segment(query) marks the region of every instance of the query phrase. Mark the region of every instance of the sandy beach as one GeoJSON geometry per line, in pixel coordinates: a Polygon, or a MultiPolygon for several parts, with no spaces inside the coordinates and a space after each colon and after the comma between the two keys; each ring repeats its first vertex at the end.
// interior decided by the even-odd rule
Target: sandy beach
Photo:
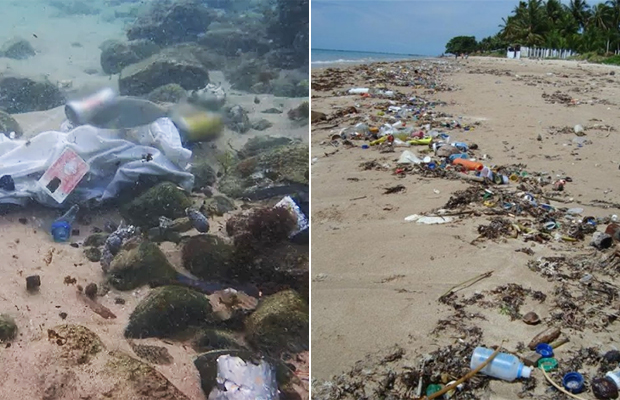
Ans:
{"type": "MultiPolygon", "coordinates": [[[[480,225],[488,225],[493,217],[481,213],[456,216],[454,222],[429,226],[404,221],[411,214],[423,214],[444,207],[455,193],[476,184],[462,179],[442,179],[413,173],[395,174],[396,161],[405,148],[383,153],[376,147],[362,148],[366,141],[351,140],[349,147],[338,137],[342,129],[363,122],[376,127],[390,121],[387,106],[407,103],[343,93],[353,87],[379,87],[401,92],[407,99],[413,96],[438,103],[436,106],[425,104],[430,113],[447,113],[464,128],[433,127],[450,135],[450,140],[479,145],[473,156],[489,166],[524,164],[521,168],[529,174],[546,173],[552,183],[561,178],[569,178],[558,201],[538,199],[557,208],[583,208],[578,220],[586,216],[603,218],[618,213],[620,194],[615,185],[620,175],[618,153],[620,149],[617,130],[620,127],[617,99],[620,92],[618,69],[573,61],[509,60],[471,57],[467,60],[435,60],[372,65],[332,78],[333,84],[324,84],[334,72],[313,68],[312,111],[326,113],[328,120],[312,123],[312,377],[318,380],[315,388],[325,389],[322,380],[332,381],[331,390],[313,390],[313,398],[358,398],[363,394],[376,393],[379,381],[387,376],[387,369],[396,371],[396,382],[380,393],[413,396],[419,379],[404,384],[404,372],[421,367],[421,356],[469,341],[490,347],[504,340],[504,349],[514,353],[546,327],[559,327],[570,340],[555,352],[562,370],[574,365],[580,348],[591,348],[598,355],[617,348],[617,323],[613,323],[618,304],[615,298],[606,303],[588,303],[588,297],[573,294],[579,307],[590,310],[579,315],[582,327],[570,322],[562,305],[560,287],[580,288],[580,279],[588,272],[595,280],[614,287],[616,274],[605,274],[605,268],[590,267],[597,260],[610,257],[614,250],[597,250],[589,245],[592,233],[580,241],[524,241],[523,237],[478,240],[480,225]],[[541,273],[540,257],[584,257],[587,261],[569,277],[541,273]],[[526,292],[513,317],[519,317],[533,310],[543,320],[539,325],[527,325],[520,318],[510,318],[512,310],[502,308],[511,289],[503,286],[515,283],[526,292]],[[436,83],[415,88],[395,85],[395,77],[409,75],[402,80],[414,80],[414,69],[430,72],[436,83]],[[491,271],[493,274],[458,292],[452,301],[439,302],[438,299],[455,285],[491,271]],[[404,356],[384,358],[396,344],[404,350],[404,356]],[[477,294],[491,302],[485,306],[466,300],[477,294]],[[357,361],[378,354],[348,375],[357,361]],[[383,194],[388,188],[401,184],[404,189],[393,194],[383,194]],[[585,136],[576,136],[575,125],[586,127],[585,136]],[[368,170],[359,167],[364,163],[374,162],[368,170]],[[316,90],[317,77],[324,86],[316,90]],[[355,106],[357,113],[343,110],[355,106]]],[[[461,398],[515,399],[520,390],[540,396],[559,396],[545,391],[549,388],[539,371],[533,371],[537,384],[527,390],[522,385],[495,381],[461,398]]],[[[490,186],[489,190],[518,191],[518,184],[490,186]]],[[[584,365],[579,371],[591,378],[598,374],[584,365]]],[[[407,149],[418,153],[427,146],[414,146],[407,149]]],[[[544,193],[552,193],[551,185],[544,187],[544,193]]],[[[460,376],[434,378],[435,382],[460,376]]],[[[483,206],[480,201],[478,211],[493,208],[483,206]]],[[[407,125],[418,126],[410,117],[407,125]]],[[[519,216],[506,217],[515,222],[519,216]]],[[[596,226],[604,232],[606,225],[596,226]]]]}

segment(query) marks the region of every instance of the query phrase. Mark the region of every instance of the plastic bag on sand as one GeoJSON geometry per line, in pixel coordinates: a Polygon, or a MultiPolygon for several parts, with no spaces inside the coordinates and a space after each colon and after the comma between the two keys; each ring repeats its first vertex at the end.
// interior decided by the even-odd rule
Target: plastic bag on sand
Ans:
{"type": "Polygon", "coordinates": [[[415,222],[418,224],[432,225],[437,224],[442,224],[452,222],[453,218],[449,216],[443,217],[424,216],[422,215],[413,214],[405,218],[405,221],[410,222],[415,222]]]}
{"type": "Polygon", "coordinates": [[[103,130],[86,124],[73,129],[63,123],[63,130],[71,129],[65,132],[53,131],[42,132],[29,140],[12,140],[0,133],[0,176],[10,175],[15,183],[15,191],[0,190],[0,203],[10,203],[24,205],[31,199],[50,207],[60,206],[38,182],[45,172],[60,156],[67,149],[71,149],[89,165],[89,170],[66,200],[73,202],[81,202],[93,199],[102,201],[116,197],[123,186],[137,183],[139,177],[144,175],[159,176],[163,180],[172,181],[187,190],[191,190],[195,178],[189,171],[192,152],[183,148],[178,130],[169,118],[161,118],[149,125],[129,130],[103,130]]]}
{"type": "Polygon", "coordinates": [[[224,355],[217,358],[217,385],[209,395],[208,400],[253,400],[257,399],[272,400],[278,400],[279,396],[277,386],[275,372],[271,366],[262,359],[258,365],[242,360],[241,358],[228,355],[224,355]]]}
{"type": "Polygon", "coordinates": [[[423,159],[421,159],[415,155],[415,154],[408,150],[405,150],[401,155],[397,163],[400,164],[414,164],[429,163],[431,160],[431,158],[427,156],[423,159]]]}

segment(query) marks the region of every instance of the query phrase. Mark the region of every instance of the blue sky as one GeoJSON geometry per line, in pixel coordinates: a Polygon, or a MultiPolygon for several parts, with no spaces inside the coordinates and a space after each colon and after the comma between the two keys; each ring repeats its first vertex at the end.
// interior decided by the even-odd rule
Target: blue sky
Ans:
{"type": "MultiPolygon", "coordinates": [[[[508,16],[518,3],[518,0],[311,0],[311,48],[415,54],[435,56],[442,53],[448,40],[453,37],[462,35],[475,36],[477,40],[497,33],[503,17],[508,16]]],[[[598,2],[590,0],[588,5],[598,2]]]]}

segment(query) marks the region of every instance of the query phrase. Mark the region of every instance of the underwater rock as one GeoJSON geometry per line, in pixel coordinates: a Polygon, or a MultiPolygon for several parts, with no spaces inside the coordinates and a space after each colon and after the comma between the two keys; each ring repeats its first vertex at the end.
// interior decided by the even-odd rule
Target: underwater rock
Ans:
{"type": "Polygon", "coordinates": [[[132,40],[127,43],[128,48],[137,56],[139,60],[145,59],[157,53],[161,50],[161,47],[152,41],[147,39],[140,39],[136,40],[132,40]]]}
{"type": "Polygon", "coordinates": [[[149,242],[142,242],[136,247],[128,249],[124,247],[114,258],[108,271],[108,280],[113,287],[119,290],[130,290],[154,281],[164,281],[171,280],[176,278],[177,273],[164,254],[156,244],[149,242]]]}
{"type": "Polygon", "coordinates": [[[8,138],[12,131],[15,133],[15,138],[19,138],[23,135],[23,131],[21,127],[17,121],[9,114],[1,110],[0,111],[0,133],[5,133],[8,138]]]}
{"type": "Polygon", "coordinates": [[[288,184],[298,183],[308,185],[309,169],[307,158],[308,150],[308,145],[300,143],[287,146],[278,147],[268,152],[264,152],[256,156],[243,159],[227,171],[226,175],[218,182],[218,187],[221,192],[232,198],[236,198],[243,195],[246,189],[251,187],[255,190],[265,187],[284,182],[288,184]]]}
{"type": "Polygon", "coordinates": [[[300,104],[299,106],[288,111],[288,116],[290,120],[297,121],[303,121],[308,122],[310,115],[309,102],[305,101],[300,104]]]}
{"type": "Polygon", "coordinates": [[[281,68],[299,66],[307,66],[309,59],[308,51],[309,45],[309,0],[292,1],[286,0],[277,0],[276,5],[277,18],[271,20],[267,29],[270,36],[275,42],[278,47],[290,52],[290,57],[286,58],[280,57],[281,61],[288,60],[288,63],[274,66],[281,68]]]}
{"type": "Polygon", "coordinates": [[[119,90],[122,95],[145,95],[164,85],[175,83],[187,90],[194,90],[202,88],[209,83],[209,74],[207,69],[188,49],[178,48],[168,48],[144,60],[126,67],[122,70],[119,80],[119,90]]]}
{"type": "Polygon", "coordinates": [[[84,246],[88,246],[99,247],[104,245],[109,235],[109,234],[101,232],[97,233],[92,234],[85,239],[83,244],[84,246]]]}
{"type": "Polygon", "coordinates": [[[206,159],[202,159],[192,163],[191,169],[191,173],[194,174],[195,179],[194,182],[194,189],[199,190],[205,187],[212,186],[217,182],[217,175],[214,169],[206,159]]]}
{"type": "Polygon", "coordinates": [[[45,79],[35,80],[30,78],[14,76],[4,76],[0,78],[0,107],[9,113],[23,113],[35,111],[45,111],[65,104],[65,98],[56,85],[45,79]]]}
{"type": "Polygon", "coordinates": [[[152,91],[146,96],[148,100],[157,103],[177,103],[183,99],[187,97],[187,91],[179,85],[175,83],[171,83],[157,88],[152,91]]]}
{"type": "Polygon", "coordinates": [[[222,87],[212,84],[208,84],[205,88],[191,92],[191,93],[188,99],[189,102],[207,110],[216,111],[220,110],[226,102],[226,93],[222,87]]]}
{"type": "Polygon", "coordinates": [[[97,262],[101,261],[102,253],[100,249],[96,247],[85,247],[83,251],[84,256],[90,261],[93,262],[97,262]]]}
{"type": "Polygon", "coordinates": [[[230,83],[233,89],[253,92],[257,94],[266,93],[270,93],[270,89],[269,82],[277,77],[278,73],[269,67],[263,59],[245,58],[234,67],[229,68],[225,71],[225,77],[230,83]],[[253,90],[257,84],[263,84],[260,88],[253,90]]]}
{"type": "Polygon", "coordinates": [[[100,9],[92,6],[89,2],[82,0],[50,0],[49,4],[59,10],[59,16],[68,17],[66,16],[87,15],[95,15],[100,13],[100,9]]]}
{"type": "Polygon", "coordinates": [[[127,36],[130,40],[139,39],[148,39],[160,45],[169,45],[179,43],[195,41],[198,36],[206,31],[213,18],[209,8],[200,0],[179,0],[172,2],[160,1],[154,2],[150,10],[147,14],[140,16],[130,27],[127,32],[127,36]]]}
{"type": "Polygon", "coordinates": [[[192,340],[192,348],[197,352],[205,352],[214,350],[235,349],[242,349],[244,348],[230,330],[206,328],[200,331],[192,340]]]}
{"type": "Polygon", "coordinates": [[[253,129],[259,131],[263,131],[273,126],[273,123],[268,120],[263,118],[257,121],[256,121],[251,124],[252,128],[253,129]]]}
{"type": "Polygon", "coordinates": [[[231,129],[239,133],[245,133],[249,131],[251,127],[251,124],[247,112],[239,105],[235,105],[226,109],[225,116],[225,124],[231,129]]]}
{"type": "Polygon", "coordinates": [[[0,314],[0,342],[6,342],[14,339],[17,333],[17,326],[13,318],[6,314],[0,314]]]}
{"type": "Polygon", "coordinates": [[[0,48],[0,56],[19,60],[23,60],[36,55],[35,51],[31,44],[25,39],[20,37],[14,37],[9,40],[3,44],[0,48]]]}
{"type": "Polygon", "coordinates": [[[229,278],[229,272],[234,264],[234,250],[233,246],[223,239],[214,235],[200,235],[187,238],[183,244],[182,253],[183,266],[195,276],[206,281],[223,280],[229,278]]]}
{"type": "Polygon", "coordinates": [[[266,53],[270,50],[271,46],[268,40],[265,36],[257,35],[257,32],[244,30],[238,27],[229,27],[225,26],[219,27],[214,27],[214,22],[198,41],[199,44],[211,50],[223,55],[230,56],[236,56],[240,51],[244,53],[253,52],[259,57],[266,53]]]}
{"type": "Polygon", "coordinates": [[[155,288],[136,307],[129,318],[129,322],[125,330],[125,337],[132,338],[157,337],[168,337],[185,330],[191,326],[201,326],[207,323],[215,322],[215,318],[212,314],[211,305],[207,297],[196,291],[179,286],[172,285],[155,288]]]}
{"type": "Polygon", "coordinates": [[[287,290],[263,298],[256,311],[247,317],[245,323],[249,341],[256,346],[264,351],[278,353],[284,351],[298,352],[307,349],[309,344],[309,317],[308,306],[295,291],[287,290]]]}
{"type": "Polygon", "coordinates": [[[192,208],[188,208],[185,210],[187,218],[191,221],[192,225],[198,232],[203,233],[208,233],[210,226],[207,217],[200,211],[192,208]]]}
{"type": "Polygon", "coordinates": [[[214,215],[221,216],[236,209],[236,206],[233,200],[221,195],[215,195],[210,199],[205,202],[205,206],[208,214],[214,215]]]}
{"type": "Polygon", "coordinates": [[[243,147],[239,152],[239,157],[243,159],[255,156],[261,153],[269,151],[276,148],[292,144],[293,140],[287,137],[280,137],[272,136],[266,135],[268,136],[257,136],[249,139],[243,147]]]}
{"type": "Polygon", "coordinates": [[[121,215],[131,224],[147,228],[159,226],[159,217],[163,216],[172,219],[180,218],[185,216],[185,208],[191,207],[191,202],[183,190],[179,188],[174,184],[169,182],[163,182],[150,189],[140,196],[129,203],[123,205],[120,209],[121,215]]]}
{"type": "Polygon", "coordinates": [[[141,60],[130,48],[127,44],[117,40],[108,40],[100,46],[101,49],[100,62],[102,69],[107,75],[118,74],[124,68],[141,60]]]}
{"type": "Polygon", "coordinates": [[[135,354],[142,359],[146,360],[148,362],[153,364],[164,365],[170,365],[173,361],[173,357],[169,353],[168,349],[164,347],[160,346],[146,345],[138,344],[131,340],[128,340],[130,346],[135,354]]]}

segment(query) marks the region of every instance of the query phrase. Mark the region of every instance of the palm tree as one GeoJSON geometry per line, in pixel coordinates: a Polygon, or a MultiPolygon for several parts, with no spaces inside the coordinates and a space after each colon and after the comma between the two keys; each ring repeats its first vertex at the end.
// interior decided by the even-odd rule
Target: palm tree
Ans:
{"type": "Polygon", "coordinates": [[[544,35],[548,28],[548,22],[547,17],[542,0],[530,0],[526,1],[520,1],[513,11],[513,15],[504,20],[503,29],[501,33],[503,38],[514,43],[518,43],[529,46],[538,46],[544,44],[544,35]]]}
{"type": "Polygon", "coordinates": [[[579,25],[581,32],[585,29],[589,18],[590,12],[590,7],[585,0],[570,0],[568,8],[576,21],[579,25]]]}

